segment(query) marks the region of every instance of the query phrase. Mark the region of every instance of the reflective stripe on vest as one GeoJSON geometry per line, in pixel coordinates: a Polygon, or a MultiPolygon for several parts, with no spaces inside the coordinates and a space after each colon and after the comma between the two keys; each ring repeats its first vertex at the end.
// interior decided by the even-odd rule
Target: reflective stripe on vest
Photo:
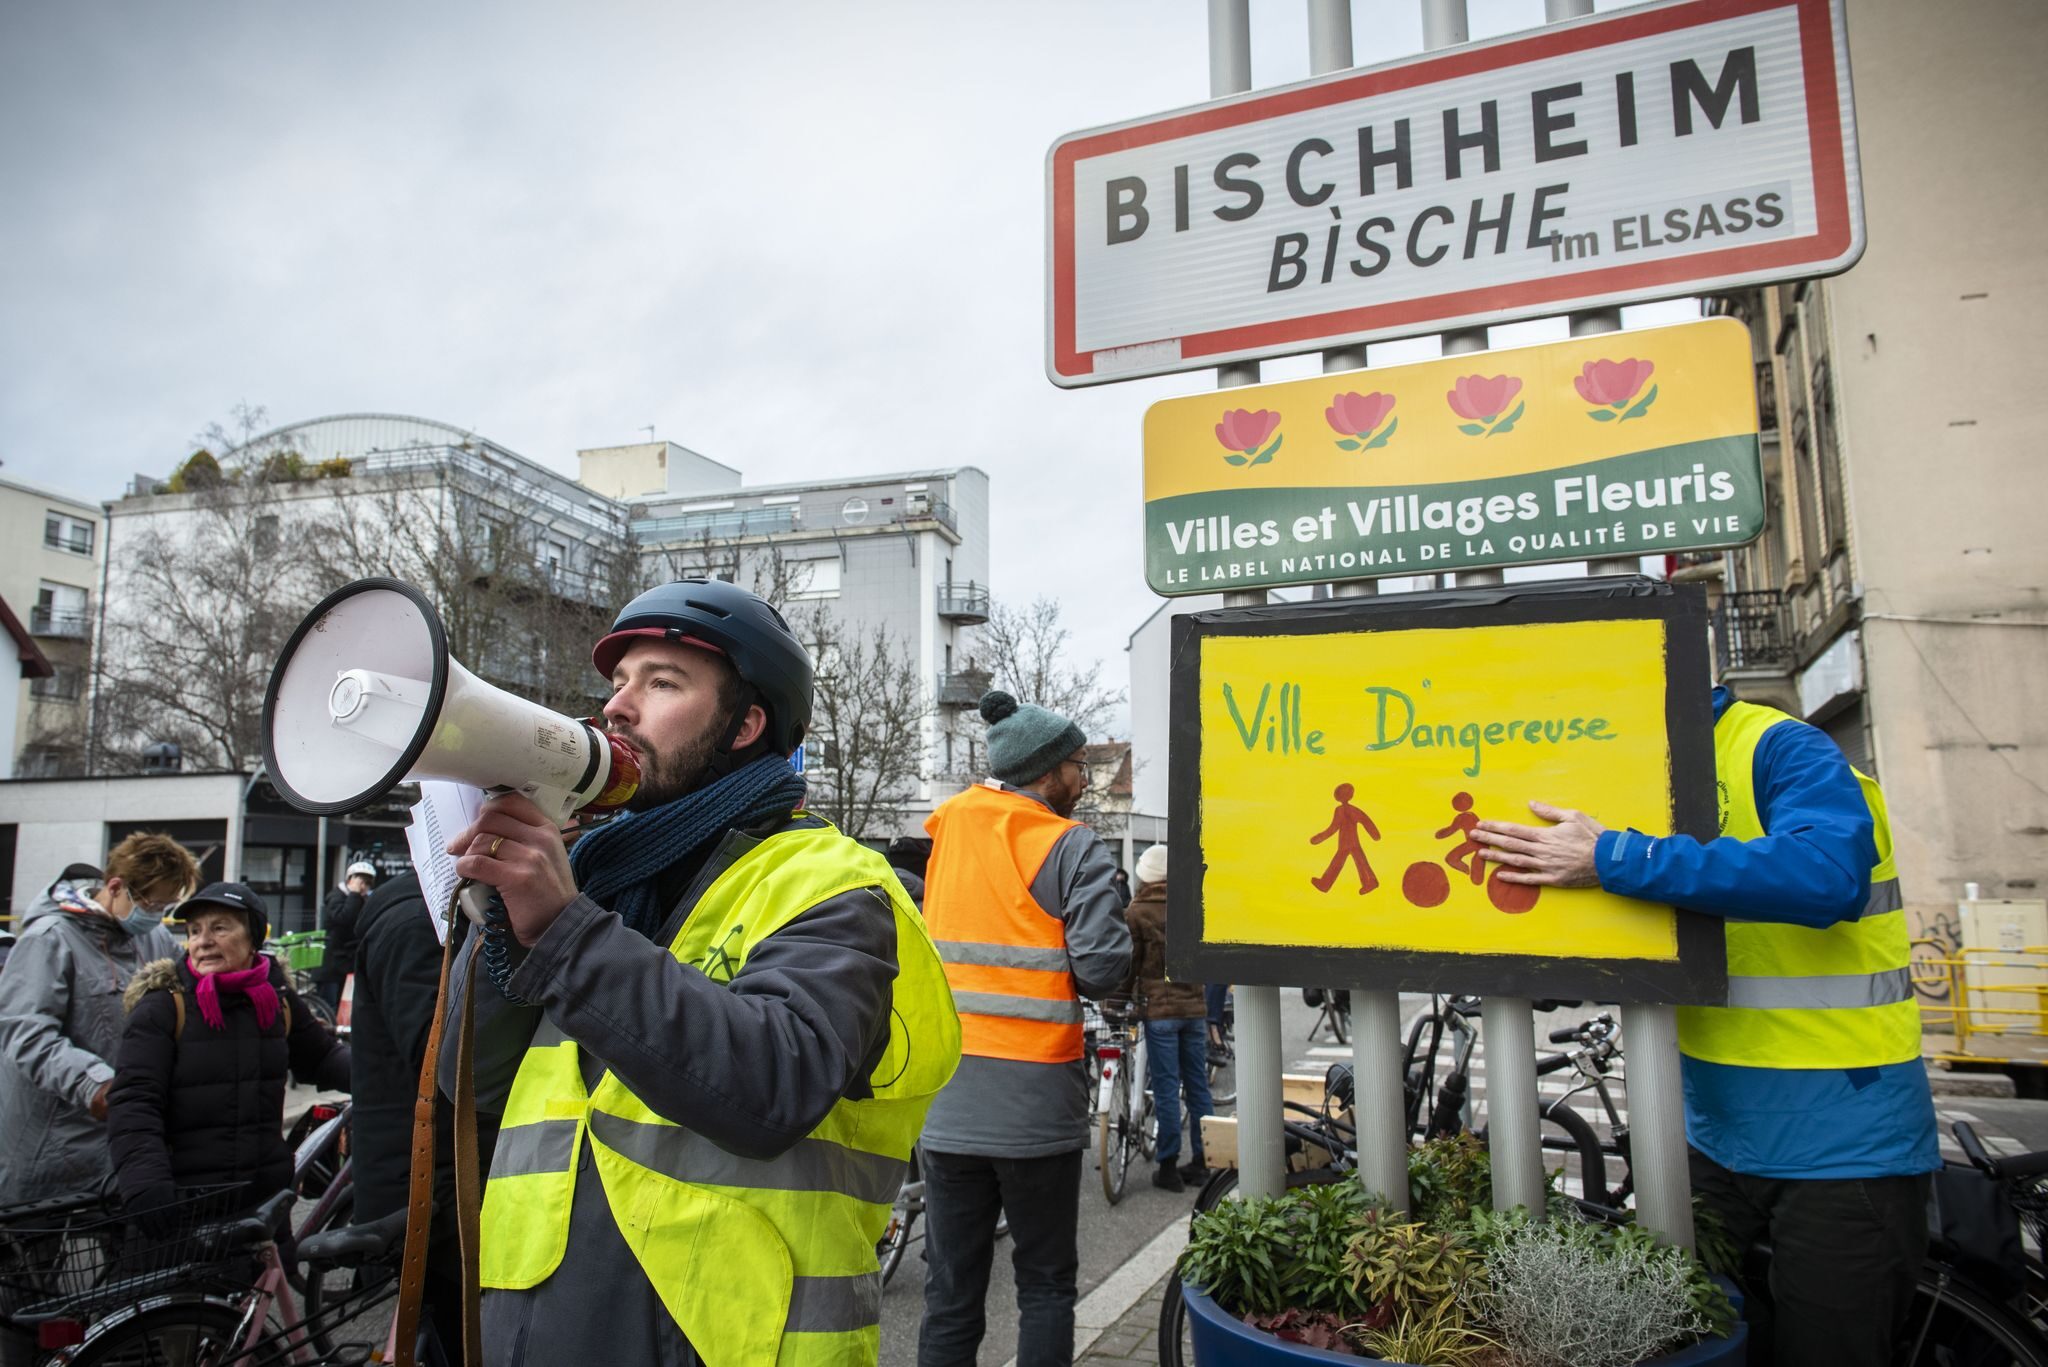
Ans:
{"type": "Polygon", "coordinates": [[[931,1099],[950,1077],[959,1057],[959,1031],[940,961],[919,916],[880,858],[820,823],[778,832],[746,851],[706,889],[669,948],[679,963],[716,967],[721,980],[741,972],[753,948],[810,907],[850,891],[881,888],[895,926],[898,962],[888,1043],[861,1100],[840,1099],[810,1135],[774,1158],[747,1158],[724,1150],[699,1133],[657,1115],[609,1071],[586,1096],[574,1046],[544,1023],[515,1078],[486,1191],[482,1230],[482,1284],[499,1290],[533,1287],[556,1272],[566,1246],[579,1152],[586,1143],[617,1231],[702,1361],[816,1367],[873,1363],[878,1355],[881,1280],[874,1254],[931,1099]]]}
{"type": "Polygon", "coordinates": [[[1063,923],[1038,905],[1030,889],[1060,838],[1077,825],[1030,797],[985,784],[972,787],[941,805],[925,823],[935,843],[926,872],[925,917],[937,944],[962,1022],[965,1054],[1031,1062],[1064,1063],[1083,1057],[1082,1011],[1067,956],[1063,923]]]}
{"type": "MultiPolygon", "coordinates": [[[[1920,1056],[1920,1019],[1911,984],[1910,950],[1884,800],[1875,782],[1858,772],[1877,851],[1869,896],[1858,918],[1822,928],[1730,918],[1726,924],[1729,982],[1728,1007],[1679,1009],[1680,1051],[1707,1061],[1753,1067],[1840,1069],[1904,1062],[1920,1056]]],[[[1717,771],[1721,781],[1721,833],[1728,837],[1750,841],[1766,834],[1756,807],[1753,779],[1756,747],[1770,727],[1795,720],[1780,711],[1739,702],[1726,709],[1715,729],[1717,771]]]]}

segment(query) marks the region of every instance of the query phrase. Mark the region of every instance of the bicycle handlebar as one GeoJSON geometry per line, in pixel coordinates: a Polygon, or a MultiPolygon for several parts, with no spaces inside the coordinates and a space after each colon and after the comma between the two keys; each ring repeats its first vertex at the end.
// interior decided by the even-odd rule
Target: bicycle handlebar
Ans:
{"type": "Polygon", "coordinates": [[[2023,1179],[2048,1173],[2048,1151],[2008,1156],[1993,1156],[1985,1147],[1971,1124],[1965,1120],[1952,1123],[1952,1131],[1969,1162],[1992,1179],[2023,1179]]]}
{"type": "Polygon", "coordinates": [[[1575,1026],[1550,1031],[1548,1035],[1548,1041],[1553,1044],[1563,1044],[1573,1042],[1578,1038],[1580,1027],[1575,1026]]]}

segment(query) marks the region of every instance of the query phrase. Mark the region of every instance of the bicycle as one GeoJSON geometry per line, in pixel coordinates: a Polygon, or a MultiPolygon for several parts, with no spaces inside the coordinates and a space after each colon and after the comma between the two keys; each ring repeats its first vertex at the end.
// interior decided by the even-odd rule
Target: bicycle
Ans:
{"type": "Polygon", "coordinates": [[[1112,1206],[1120,1201],[1125,1190],[1131,1161],[1141,1153],[1148,1161],[1154,1153],[1154,1107],[1146,1076],[1147,1060],[1145,1035],[1136,1004],[1103,1002],[1105,1037],[1098,1045],[1098,1166],[1105,1195],[1112,1206]]]}
{"type": "Polygon", "coordinates": [[[316,1278],[343,1267],[372,1273],[319,1310],[300,1315],[290,1279],[278,1254],[277,1239],[287,1226],[294,1194],[287,1190],[268,1199],[251,1216],[194,1230],[184,1259],[156,1274],[157,1282],[118,1277],[102,1285],[100,1304],[121,1307],[89,1324],[79,1340],[52,1359],[53,1367],[230,1367],[360,1367],[389,1342],[347,1342],[322,1350],[317,1340],[398,1295],[397,1266],[407,1214],[402,1210],[370,1225],[329,1230],[307,1240],[298,1253],[316,1278]]]}
{"type": "Polygon", "coordinates": [[[1234,1038],[1234,995],[1225,990],[1221,1022],[1210,1022],[1208,1038],[1208,1083],[1212,1102],[1218,1113],[1236,1101],[1234,1038]]]}
{"type": "Polygon", "coordinates": [[[1315,988],[1302,988],[1304,1004],[1319,1009],[1318,1019],[1311,1025],[1307,1038],[1312,1043],[1321,1032],[1327,1029],[1334,1043],[1340,1046],[1350,1043],[1351,994],[1345,989],[1315,988]]]}

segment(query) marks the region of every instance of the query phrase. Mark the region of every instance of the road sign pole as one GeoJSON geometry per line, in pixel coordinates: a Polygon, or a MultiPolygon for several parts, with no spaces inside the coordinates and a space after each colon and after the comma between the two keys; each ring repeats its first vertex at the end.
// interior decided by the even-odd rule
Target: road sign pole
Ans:
{"type": "MultiPolygon", "coordinates": [[[[1366,1190],[1380,1195],[1397,1210],[1408,1209],[1406,1114],[1401,1073],[1402,1051],[1398,994],[1394,991],[1353,987],[1351,991],[1354,1100],[1359,1180],[1366,1190]]],[[[1320,75],[1350,67],[1355,59],[1349,0],[1308,0],[1311,74],[1320,75]]],[[[1327,349],[1322,355],[1325,374],[1364,368],[1368,362],[1365,346],[1327,349]]],[[[1377,594],[1376,579],[1338,581],[1332,588],[1337,597],[1363,597],[1377,594]]]]}
{"type": "MultiPolygon", "coordinates": [[[[1278,987],[1245,985],[1236,988],[1238,1103],[1238,1159],[1240,1190],[1248,1196],[1276,1196],[1284,1190],[1285,1171],[1280,1010],[1280,991],[1278,987]]],[[[1211,97],[1216,99],[1251,89],[1249,0],[1209,0],[1208,12],[1211,97]]],[[[1220,389],[1257,384],[1261,375],[1258,362],[1252,361],[1220,366],[1217,372],[1220,389]]],[[[1268,600],[1264,589],[1224,594],[1225,606],[1260,606],[1268,600]]]]}
{"type": "MultiPolygon", "coordinates": [[[[1681,1072],[1674,1007],[1648,1004],[1624,1005],[1621,1010],[1629,1063],[1628,1099],[1631,1123],[1631,1168],[1635,1181],[1639,1222],[1688,1250],[1694,1246],[1690,1178],[1684,1130],[1681,1072]]],[[[1570,335],[1581,338],[1620,330],[1619,308],[1580,311],[1570,315],[1570,335]]],[[[1546,0],[1546,21],[1554,23],[1593,14],[1593,0],[1546,0]]],[[[1604,557],[1589,563],[1590,575],[1637,573],[1641,561],[1632,557],[1604,557]]]]}

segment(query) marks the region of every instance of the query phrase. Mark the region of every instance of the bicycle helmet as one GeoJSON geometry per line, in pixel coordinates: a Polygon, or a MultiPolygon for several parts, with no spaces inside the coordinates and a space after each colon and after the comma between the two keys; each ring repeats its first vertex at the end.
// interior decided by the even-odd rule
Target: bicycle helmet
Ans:
{"type": "Polygon", "coordinates": [[[789,756],[804,739],[812,715],[814,670],[810,656],[780,613],[762,598],[733,584],[715,580],[685,579],[650,589],[629,602],[593,650],[593,665],[607,680],[635,637],[659,638],[707,649],[725,656],[767,714],[765,738],[778,754],[789,756]]]}

